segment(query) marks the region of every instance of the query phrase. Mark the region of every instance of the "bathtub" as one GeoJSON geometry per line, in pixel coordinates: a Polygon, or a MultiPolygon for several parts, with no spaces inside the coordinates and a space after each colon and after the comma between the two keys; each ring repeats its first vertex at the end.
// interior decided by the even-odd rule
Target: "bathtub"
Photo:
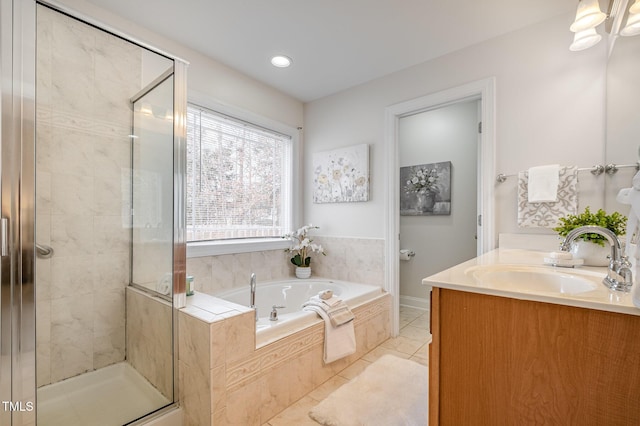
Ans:
{"type": "MultiPolygon", "coordinates": [[[[316,312],[302,311],[302,304],[321,291],[329,289],[333,291],[334,295],[340,297],[349,307],[353,308],[382,294],[382,288],[372,285],[325,279],[295,279],[291,280],[258,283],[256,287],[256,315],[258,319],[256,323],[256,346],[260,347],[321,321],[316,312]],[[278,309],[278,320],[272,322],[269,318],[273,305],[285,307],[278,309]]],[[[239,288],[217,293],[213,296],[245,306],[250,306],[250,289],[247,284],[246,288],[239,288]]]]}

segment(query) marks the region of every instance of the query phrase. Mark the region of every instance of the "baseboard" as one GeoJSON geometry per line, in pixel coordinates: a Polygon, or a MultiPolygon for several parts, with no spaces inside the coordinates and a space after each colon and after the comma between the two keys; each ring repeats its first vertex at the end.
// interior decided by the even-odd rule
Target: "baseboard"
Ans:
{"type": "Polygon", "coordinates": [[[429,299],[407,296],[399,295],[399,303],[401,306],[405,306],[424,310],[429,312],[430,308],[430,301],[429,299]]]}

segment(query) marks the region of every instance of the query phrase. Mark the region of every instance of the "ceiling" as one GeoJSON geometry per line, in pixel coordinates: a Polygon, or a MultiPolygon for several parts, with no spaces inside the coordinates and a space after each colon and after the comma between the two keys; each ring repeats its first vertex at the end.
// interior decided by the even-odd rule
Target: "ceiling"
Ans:
{"type": "Polygon", "coordinates": [[[86,0],[91,3],[189,47],[304,102],[308,102],[486,40],[545,20],[561,14],[569,14],[576,9],[577,0],[324,0],[86,0]],[[285,69],[274,68],[269,62],[273,54],[283,54],[293,58],[293,65],[285,69]]]}

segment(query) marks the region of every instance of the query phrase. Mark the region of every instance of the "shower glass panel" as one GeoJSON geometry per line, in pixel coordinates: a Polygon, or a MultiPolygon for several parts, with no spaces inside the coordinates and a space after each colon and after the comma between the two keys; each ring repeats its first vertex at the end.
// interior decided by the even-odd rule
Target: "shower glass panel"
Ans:
{"type": "Polygon", "coordinates": [[[154,82],[133,99],[132,168],[133,176],[132,207],[132,283],[165,296],[171,296],[172,273],[173,209],[172,187],[173,183],[173,76],[170,75],[154,82]]]}
{"type": "Polygon", "coordinates": [[[36,339],[37,425],[124,425],[175,402],[172,284],[173,258],[173,78],[174,61],[126,40],[43,5],[37,5],[35,204],[36,242],[40,248],[36,262],[36,339]]]}

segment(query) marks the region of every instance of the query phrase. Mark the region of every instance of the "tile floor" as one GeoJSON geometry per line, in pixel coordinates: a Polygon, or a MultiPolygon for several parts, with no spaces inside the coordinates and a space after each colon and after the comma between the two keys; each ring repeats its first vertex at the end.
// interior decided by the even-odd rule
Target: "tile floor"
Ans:
{"type": "MultiPolygon", "coordinates": [[[[428,345],[432,338],[429,332],[429,312],[414,308],[400,306],[400,335],[395,338],[391,338],[379,345],[350,366],[339,373],[276,416],[262,426],[319,426],[316,422],[309,418],[308,413],[312,408],[339,387],[354,378],[370,364],[385,354],[391,354],[416,361],[424,365],[428,365],[428,345]]],[[[426,376],[423,380],[429,380],[426,376]]]]}

